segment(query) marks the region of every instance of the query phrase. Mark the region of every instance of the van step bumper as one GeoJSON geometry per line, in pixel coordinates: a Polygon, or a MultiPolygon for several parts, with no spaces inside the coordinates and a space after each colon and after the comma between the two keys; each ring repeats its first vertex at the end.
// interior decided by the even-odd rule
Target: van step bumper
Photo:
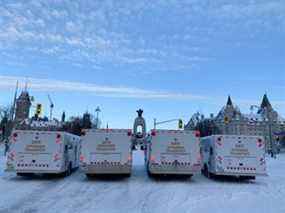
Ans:
{"type": "Polygon", "coordinates": [[[223,176],[268,176],[268,174],[266,173],[239,173],[223,172],[215,172],[212,174],[223,176]]]}
{"type": "Polygon", "coordinates": [[[80,168],[82,169],[84,173],[89,174],[131,174],[132,170],[132,166],[130,165],[119,165],[115,166],[107,165],[89,165],[80,168]]]}
{"type": "Polygon", "coordinates": [[[17,170],[14,172],[19,173],[26,173],[41,174],[60,174],[66,171],[64,170],[17,170]]]}
{"type": "Polygon", "coordinates": [[[199,166],[201,165],[191,166],[171,165],[170,165],[151,164],[148,167],[150,173],[155,174],[174,174],[189,175],[193,175],[200,172],[201,167],[199,166]]]}

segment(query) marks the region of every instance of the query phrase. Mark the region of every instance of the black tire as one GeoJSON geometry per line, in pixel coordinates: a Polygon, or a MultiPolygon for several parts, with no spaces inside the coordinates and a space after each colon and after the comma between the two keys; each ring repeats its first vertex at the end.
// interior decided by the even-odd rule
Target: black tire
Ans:
{"type": "Polygon", "coordinates": [[[126,178],[130,178],[131,177],[131,173],[128,173],[124,175],[126,178]]]}
{"type": "Polygon", "coordinates": [[[149,165],[149,163],[147,163],[146,168],[148,177],[151,178],[155,177],[154,176],[154,174],[150,172],[149,165]]]}
{"type": "Polygon", "coordinates": [[[191,175],[187,175],[187,176],[190,180],[193,176],[192,173],[191,175]]]}
{"type": "Polygon", "coordinates": [[[208,170],[208,167],[205,163],[203,168],[202,171],[202,172],[205,177],[210,178],[210,174],[208,170]]]}
{"type": "Polygon", "coordinates": [[[66,171],[64,176],[66,177],[71,175],[72,171],[72,164],[70,163],[66,171]]]}
{"type": "Polygon", "coordinates": [[[153,178],[154,176],[155,175],[151,173],[147,165],[147,173],[148,177],[153,178]]]}
{"type": "Polygon", "coordinates": [[[201,174],[205,176],[205,169],[204,171],[205,166],[205,164],[201,169],[201,174]]]}
{"type": "Polygon", "coordinates": [[[87,179],[92,179],[94,176],[91,174],[86,174],[87,179]]]}
{"type": "Polygon", "coordinates": [[[73,170],[72,169],[72,163],[69,164],[68,174],[71,175],[73,170]]]}
{"type": "Polygon", "coordinates": [[[216,177],[216,175],[212,173],[208,172],[210,180],[211,179],[215,179],[216,177]]]}

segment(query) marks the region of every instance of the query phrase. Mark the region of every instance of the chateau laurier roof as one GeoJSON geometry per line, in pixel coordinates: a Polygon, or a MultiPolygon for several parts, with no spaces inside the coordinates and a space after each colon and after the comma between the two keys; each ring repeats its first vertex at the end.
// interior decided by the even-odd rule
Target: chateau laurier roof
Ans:
{"type": "Polygon", "coordinates": [[[230,96],[228,96],[227,105],[228,106],[233,106],[233,104],[230,96]]]}
{"type": "MultiPolygon", "coordinates": [[[[228,96],[227,102],[225,106],[221,109],[215,119],[217,119],[217,120],[221,119],[223,120],[225,116],[229,116],[233,118],[234,119],[243,120],[247,120],[250,122],[260,122],[265,120],[263,119],[267,119],[264,116],[264,114],[260,113],[260,110],[256,113],[245,114],[241,113],[240,109],[236,106],[234,105],[232,101],[231,96],[228,96]]],[[[273,110],[272,106],[267,96],[267,94],[266,93],[263,97],[260,107],[262,109],[266,109],[273,110]]],[[[276,117],[275,121],[284,123],[285,121],[285,119],[276,113],[277,116],[276,117]]]]}
{"type": "Polygon", "coordinates": [[[268,100],[267,94],[264,94],[262,102],[260,107],[263,108],[272,108],[272,106],[270,102],[269,103],[269,98],[268,100]]]}

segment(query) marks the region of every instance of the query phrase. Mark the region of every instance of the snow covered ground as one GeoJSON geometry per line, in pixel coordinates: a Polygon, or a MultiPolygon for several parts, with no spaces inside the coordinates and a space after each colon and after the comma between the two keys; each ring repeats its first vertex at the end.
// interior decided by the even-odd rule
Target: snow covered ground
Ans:
{"type": "Polygon", "coordinates": [[[199,174],[190,179],[166,179],[154,180],[147,177],[143,164],[143,158],[142,153],[138,152],[134,154],[134,164],[132,177],[113,180],[107,179],[101,179],[87,180],[79,170],[71,176],[63,179],[53,179],[51,180],[42,178],[32,179],[28,179],[16,177],[14,173],[4,173],[5,159],[2,155],[4,148],[0,146],[1,155],[0,160],[0,213],[21,212],[29,213],[42,212],[58,212],[62,213],[69,212],[94,212],[98,213],[102,212],[106,213],[133,212],[151,213],[160,212],[187,212],[193,213],[197,212],[202,213],[206,212],[217,213],[239,213],[243,212],[258,213],[285,213],[285,155],[279,155],[277,160],[271,159],[267,161],[269,177],[258,177],[256,181],[245,182],[229,181],[219,181],[209,180],[199,174]]]}

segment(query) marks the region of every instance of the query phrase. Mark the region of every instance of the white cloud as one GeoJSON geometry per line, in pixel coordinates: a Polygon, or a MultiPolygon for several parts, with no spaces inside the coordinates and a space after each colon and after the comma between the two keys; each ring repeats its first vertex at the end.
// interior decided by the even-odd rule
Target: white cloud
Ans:
{"type": "Polygon", "coordinates": [[[26,82],[28,82],[29,88],[33,91],[37,91],[46,92],[50,91],[75,92],[82,92],[90,94],[97,96],[109,97],[120,98],[128,98],[151,99],[162,99],[185,100],[199,100],[204,101],[209,99],[209,98],[202,96],[185,93],[166,92],[162,91],[148,90],[123,86],[121,87],[105,86],[94,84],[80,82],[62,81],[50,79],[27,78],[20,76],[0,76],[0,89],[10,89],[15,87],[17,81],[19,81],[19,85],[23,88],[26,82]]]}
{"type": "MultiPolygon", "coordinates": [[[[167,69],[166,64],[175,57],[179,63],[176,67],[193,65],[204,63],[215,56],[208,57],[210,53],[214,52],[210,49],[209,40],[218,38],[217,42],[227,40],[234,43],[242,43],[232,35],[236,30],[245,31],[238,34],[254,38],[261,33],[256,30],[285,29],[284,2],[276,0],[253,3],[238,1],[229,2],[225,0],[218,0],[213,4],[206,1],[191,0],[187,1],[167,1],[159,0],[152,2],[143,0],[135,4],[131,1],[120,2],[116,1],[80,1],[56,0],[50,1],[35,0],[22,3],[10,4],[6,3],[0,4],[0,46],[1,50],[6,46],[20,48],[24,52],[30,48],[31,44],[41,47],[34,50],[36,55],[39,48],[41,54],[54,56],[53,46],[64,46],[67,50],[58,52],[54,60],[58,60],[63,57],[68,58],[71,63],[73,58],[81,58],[82,63],[86,62],[102,64],[106,63],[116,65],[126,64],[135,66],[143,63],[148,64],[150,68],[157,62],[162,69],[167,69]],[[153,18],[149,19],[150,10],[153,18]]],[[[245,45],[250,45],[249,41],[245,45]]]]}
{"type": "Polygon", "coordinates": [[[66,30],[70,32],[75,32],[79,29],[78,28],[75,23],[71,22],[73,21],[68,21],[66,24],[66,30]]]}

